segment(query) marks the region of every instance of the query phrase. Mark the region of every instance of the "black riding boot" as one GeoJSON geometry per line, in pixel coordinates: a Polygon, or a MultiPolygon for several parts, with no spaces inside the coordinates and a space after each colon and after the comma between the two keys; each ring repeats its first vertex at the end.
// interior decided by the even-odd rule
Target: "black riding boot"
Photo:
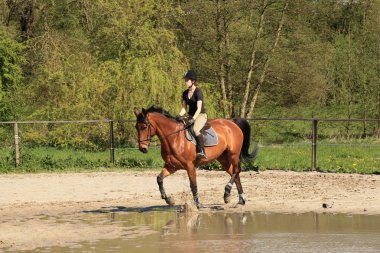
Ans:
{"type": "Polygon", "coordinates": [[[197,136],[196,135],[197,149],[197,153],[196,155],[197,159],[207,158],[206,153],[205,155],[204,144],[203,136],[201,134],[197,136]]]}

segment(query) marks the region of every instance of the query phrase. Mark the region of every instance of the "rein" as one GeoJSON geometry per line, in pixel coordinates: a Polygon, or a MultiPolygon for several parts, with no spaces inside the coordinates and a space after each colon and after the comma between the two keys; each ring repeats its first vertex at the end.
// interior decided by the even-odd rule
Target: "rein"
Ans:
{"type": "MultiPolygon", "coordinates": [[[[139,138],[138,143],[141,143],[149,141],[148,147],[149,146],[152,139],[151,132],[151,127],[155,128],[150,122],[148,118],[146,116],[145,118],[146,124],[148,128],[147,138],[142,140],[140,140],[139,138]]],[[[167,138],[167,137],[175,134],[179,132],[183,131],[187,129],[185,125],[184,126],[184,127],[171,133],[164,136],[163,137],[163,138],[167,138]]]]}
{"type": "Polygon", "coordinates": [[[179,132],[186,130],[186,127],[184,127],[176,131],[174,131],[174,132],[164,136],[163,138],[165,138],[169,136],[173,135],[179,132]]]}

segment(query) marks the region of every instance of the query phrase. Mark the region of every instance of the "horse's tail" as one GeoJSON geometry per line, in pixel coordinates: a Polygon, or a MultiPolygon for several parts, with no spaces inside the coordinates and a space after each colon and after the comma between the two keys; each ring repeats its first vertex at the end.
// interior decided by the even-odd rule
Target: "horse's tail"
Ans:
{"type": "Polygon", "coordinates": [[[247,120],[240,118],[237,118],[233,119],[233,122],[237,124],[242,131],[243,133],[243,143],[240,156],[249,161],[250,162],[254,161],[256,157],[258,152],[258,148],[257,144],[255,145],[253,150],[251,154],[249,154],[250,140],[250,136],[251,128],[247,120]]]}

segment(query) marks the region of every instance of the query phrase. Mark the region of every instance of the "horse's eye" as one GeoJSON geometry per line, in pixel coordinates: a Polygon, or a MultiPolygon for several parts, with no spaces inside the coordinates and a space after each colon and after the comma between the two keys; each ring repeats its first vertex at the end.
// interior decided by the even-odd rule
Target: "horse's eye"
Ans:
{"type": "Polygon", "coordinates": [[[143,130],[147,128],[148,127],[144,124],[137,124],[136,127],[137,130],[143,130]]]}
{"type": "Polygon", "coordinates": [[[143,130],[147,128],[147,125],[140,123],[139,125],[138,122],[135,126],[136,129],[139,130],[143,130]]]}

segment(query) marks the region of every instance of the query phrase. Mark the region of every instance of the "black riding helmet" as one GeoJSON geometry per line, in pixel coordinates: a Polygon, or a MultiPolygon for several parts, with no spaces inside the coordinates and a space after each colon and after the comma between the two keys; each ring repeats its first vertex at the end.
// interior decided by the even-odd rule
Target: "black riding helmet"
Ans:
{"type": "Polygon", "coordinates": [[[188,70],[185,74],[183,78],[185,79],[189,79],[195,81],[197,81],[197,73],[196,75],[195,71],[191,70],[188,70]]]}

